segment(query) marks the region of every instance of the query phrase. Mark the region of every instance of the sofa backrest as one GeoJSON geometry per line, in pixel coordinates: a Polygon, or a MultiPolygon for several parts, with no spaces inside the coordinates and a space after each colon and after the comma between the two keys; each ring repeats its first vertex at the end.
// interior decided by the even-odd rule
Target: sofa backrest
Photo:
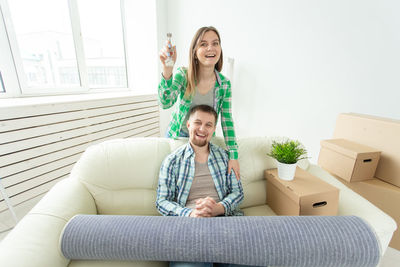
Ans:
{"type": "Polygon", "coordinates": [[[158,172],[162,161],[171,151],[168,139],[160,138],[129,138],[127,139],[117,139],[105,142],[89,147],[83,154],[74,167],[71,173],[72,178],[76,178],[86,185],[88,189],[94,197],[97,208],[99,214],[127,214],[150,215],[157,215],[158,213],[154,206],[156,194],[158,172]]]}
{"type": "MultiPolygon", "coordinates": [[[[187,143],[187,138],[175,140],[163,138],[129,138],[108,141],[89,147],[75,165],[70,176],[83,182],[94,197],[99,214],[124,214],[147,215],[160,215],[155,207],[156,193],[158,182],[158,175],[161,164],[165,157],[177,148],[187,143]]],[[[264,137],[254,137],[238,140],[239,160],[241,171],[241,180],[245,196],[242,208],[266,204],[266,184],[262,174],[266,168],[273,168],[277,165],[271,158],[266,155],[270,148],[271,139],[264,137]]],[[[218,137],[212,139],[212,143],[225,147],[223,139],[218,137]]]]}

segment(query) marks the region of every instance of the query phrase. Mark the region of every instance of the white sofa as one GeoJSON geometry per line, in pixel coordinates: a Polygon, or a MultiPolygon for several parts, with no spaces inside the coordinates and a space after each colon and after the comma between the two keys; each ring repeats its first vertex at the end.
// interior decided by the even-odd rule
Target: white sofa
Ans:
{"type": "MultiPolygon", "coordinates": [[[[59,246],[60,232],[71,217],[77,214],[120,214],[143,215],[159,215],[155,207],[156,192],[159,168],[165,156],[181,145],[186,143],[188,139],[174,140],[162,138],[133,138],[108,141],[88,148],[74,167],[69,178],[60,182],[51,189],[43,198],[17,225],[0,244],[0,265],[10,267],[26,267],[30,266],[49,267],[68,266],[72,267],[85,266],[167,266],[166,262],[144,262],[70,261],[62,256],[59,246]]],[[[272,139],[267,137],[256,137],[238,140],[239,150],[239,160],[245,197],[241,207],[245,214],[249,216],[274,216],[274,212],[266,205],[266,184],[263,175],[264,170],[275,167],[275,161],[267,156],[272,139]]],[[[333,177],[319,167],[304,160],[298,166],[340,189],[339,215],[354,215],[364,218],[376,232],[381,248],[381,253],[384,253],[396,227],[394,220],[372,204],[339,182],[333,177]]],[[[215,138],[213,142],[223,146],[223,139],[215,138]]]]}

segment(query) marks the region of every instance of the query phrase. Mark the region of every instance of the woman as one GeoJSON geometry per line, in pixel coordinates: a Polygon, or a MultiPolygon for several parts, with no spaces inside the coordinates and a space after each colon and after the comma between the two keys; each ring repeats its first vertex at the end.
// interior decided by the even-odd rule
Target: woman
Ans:
{"type": "Polygon", "coordinates": [[[228,174],[233,169],[237,178],[240,179],[240,169],[238,161],[238,157],[237,146],[231,110],[231,85],[229,80],[220,73],[223,65],[223,55],[220,43],[220,36],[217,30],[213,27],[202,27],[196,33],[191,42],[188,68],[179,67],[176,73],[172,79],[173,66],[167,66],[166,61],[170,54],[175,63],[177,58],[176,47],[172,47],[168,40],[165,47],[160,53],[160,59],[163,65],[163,75],[158,90],[159,100],[163,109],[169,108],[178,100],[178,105],[172,115],[172,119],[169,125],[167,133],[167,137],[175,138],[180,137],[188,137],[188,132],[186,124],[188,117],[188,111],[193,106],[201,104],[205,104],[214,107],[218,115],[221,114],[221,124],[225,141],[229,153],[228,174]]]}

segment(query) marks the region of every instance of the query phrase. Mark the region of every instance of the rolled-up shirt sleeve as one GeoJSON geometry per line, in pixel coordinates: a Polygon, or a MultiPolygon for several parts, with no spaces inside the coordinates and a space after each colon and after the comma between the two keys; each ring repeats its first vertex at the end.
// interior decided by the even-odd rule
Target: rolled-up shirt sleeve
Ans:
{"type": "Polygon", "coordinates": [[[177,100],[179,95],[186,90],[186,80],[185,73],[182,68],[178,68],[176,74],[172,76],[174,77],[167,80],[161,74],[161,80],[158,87],[158,99],[160,104],[163,109],[167,109],[174,105],[177,100]]]}
{"type": "Polygon", "coordinates": [[[243,200],[244,198],[243,189],[240,180],[238,181],[233,171],[230,172],[232,173],[228,174],[227,173],[226,185],[228,189],[228,194],[219,202],[224,206],[225,210],[225,215],[228,216],[234,215],[238,215],[239,211],[239,206],[243,200]]]}
{"type": "Polygon", "coordinates": [[[189,216],[193,209],[183,207],[176,202],[175,182],[176,180],[175,165],[172,157],[167,157],[163,162],[160,169],[159,176],[159,181],[157,191],[156,208],[162,215],[167,216],[189,216]]]}

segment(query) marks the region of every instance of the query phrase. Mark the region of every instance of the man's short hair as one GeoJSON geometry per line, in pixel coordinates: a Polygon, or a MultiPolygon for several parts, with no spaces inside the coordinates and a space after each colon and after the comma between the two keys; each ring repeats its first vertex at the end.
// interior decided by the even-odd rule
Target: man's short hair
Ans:
{"type": "Polygon", "coordinates": [[[197,105],[191,108],[190,107],[189,113],[189,117],[191,117],[195,112],[200,111],[211,114],[214,116],[215,120],[216,123],[217,121],[218,116],[216,110],[215,112],[214,108],[208,105],[197,105]]]}

